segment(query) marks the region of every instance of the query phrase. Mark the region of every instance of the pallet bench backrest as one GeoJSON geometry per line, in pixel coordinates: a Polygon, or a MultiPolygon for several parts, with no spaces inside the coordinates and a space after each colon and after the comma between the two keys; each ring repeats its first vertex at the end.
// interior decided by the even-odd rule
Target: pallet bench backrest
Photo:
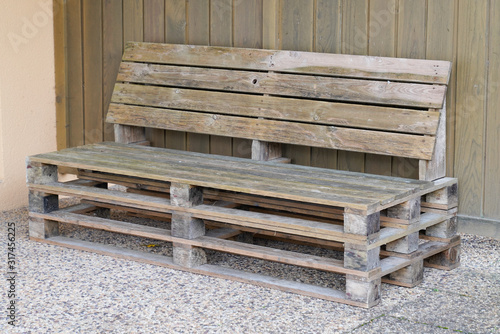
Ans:
{"type": "Polygon", "coordinates": [[[251,139],[261,142],[293,144],[420,159],[420,179],[431,180],[443,177],[445,172],[445,98],[451,67],[448,61],[422,60],[285,51],[144,43],[128,43],[124,53],[106,121],[115,124],[116,141],[131,142],[143,140],[145,127],[251,139]]]}

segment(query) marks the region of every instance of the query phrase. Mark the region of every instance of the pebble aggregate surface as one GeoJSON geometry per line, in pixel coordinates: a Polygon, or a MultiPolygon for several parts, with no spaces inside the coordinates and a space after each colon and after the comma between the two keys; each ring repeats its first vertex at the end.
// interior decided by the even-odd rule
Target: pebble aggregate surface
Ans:
{"type": "MultiPolygon", "coordinates": [[[[2,310],[0,333],[458,333],[500,333],[500,241],[484,237],[462,234],[461,266],[453,271],[447,271],[425,268],[424,282],[412,289],[383,284],[381,303],[368,310],[323,300],[211,277],[30,241],[28,237],[28,213],[26,208],[0,212],[1,232],[0,237],[1,253],[0,268],[5,277],[7,270],[7,221],[16,223],[16,280],[17,324],[15,328],[7,323],[7,284],[4,280],[0,301],[2,310]]],[[[210,263],[343,290],[345,284],[343,276],[210,251],[208,255],[210,263]]],[[[171,246],[167,243],[75,227],[63,224],[61,231],[65,236],[167,255],[171,255],[171,246]]],[[[300,249],[311,254],[336,257],[335,252],[258,239],[257,244],[268,244],[288,250],[300,249]]],[[[137,222],[153,226],[166,226],[166,222],[152,222],[142,218],[131,218],[137,222]]],[[[113,212],[115,218],[120,219],[120,215],[113,212]]]]}

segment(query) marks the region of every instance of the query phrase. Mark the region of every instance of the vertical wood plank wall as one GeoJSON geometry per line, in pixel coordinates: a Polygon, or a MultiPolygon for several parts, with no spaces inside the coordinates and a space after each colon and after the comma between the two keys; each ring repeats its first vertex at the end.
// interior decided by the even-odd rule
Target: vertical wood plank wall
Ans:
{"type": "MultiPolygon", "coordinates": [[[[55,2],[55,36],[58,146],[62,148],[113,139],[112,127],[103,123],[124,44],[127,40],[278,49],[449,60],[453,62],[453,73],[448,91],[447,130],[448,141],[447,174],[460,179],[460,213],[467,216],[492,219],[500,222],[500,147],[500,0],[68,0],[55,2]]],[[[412,160],[323,149],[286,145],[284,152],[294,163],[398,176],[416,177],[418,163],[412,160]]],[[[155,146],[246,157],[250,157],[250,143],[246,140],[150,129],[147,136],[155,146]]]]}

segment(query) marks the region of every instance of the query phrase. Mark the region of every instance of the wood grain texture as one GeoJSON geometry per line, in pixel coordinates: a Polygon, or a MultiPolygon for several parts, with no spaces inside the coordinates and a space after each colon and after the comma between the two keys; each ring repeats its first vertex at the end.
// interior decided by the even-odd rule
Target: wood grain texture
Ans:
{"type": "MultiPolygon", "coordinates": [[[[341,50],[343,54],[364,55],[368,55],[368,16],[369,4],[368,0],[344,0],[342,8],[343,17],[342,24],[342,45],[341,50]]],[[[347,170],[359,172],[364,172],[365,158],[364,153],[354,152],[339,151],[337,155],[338,159],[338,168],[342,170],[347,170]]]]}
{"type": "Polygon", "coordinates": [[[371,81],[355,79],[307,76],[302,76],[291,74],[240,71],[230,70],[135,63],[122,62],[118,76],[116,81],[202,89],[221,90],[259,94],[267,94],[329,100],[405,106],[440,109],[444,101],[446,86],[441,86],[380,81],[371,81]]]}
{"type": "Polygon", "coordinates": [[[143,0],[123,0],[123,40],[124,44],[130,41],[134,41],[138,42],[143,41],[143,31],[144,33],[143,25],[144,19],[143,4],[143,0]]]}
{"type": "MultiPolygon", "coordinates": [[[[210,44],[216,46],[232,46],[233,38],[232,30],[233,21],[232,23],[233,4],[233,0],[212,0],[210,4],[210,44]]],[[[232,138],[217,136],[211,136],[210,141],[210,153],[221,155],[232,155],[232,138]]]]}
{"type": "Polygon", "coordinates": [[[239,116],[260,117],[272,119],[297,121],[311,123],[381,130],[408,133],[435,135],[437,130],[439,118],[439,112],[363,105],[337,103],[300,99],[281,98],[274,96],[265,96],[241,94],[231,94],[220,92],[207,91],[116,83],[112,101],[118,104],[126,104],[207,112],[226,114],[239,116]]]}
{"type": "MultiPolygon", "coordinates": [[[[424,59],[426,54],[426,14],[427,16],[426,0],[399,0],[398,34],[397,49],[396,56],[418,59],[424,59]]],[[[415,160],[397,158],[393,158],[392,174],[395,176],[415,178],[419,177],[419,162],[415,160]]]]}
{"type": "Polygon", "coordinates": [[[82,4],[83,20],[83,41],[84,45],[83,54],[83,71],[84,101],[85,143],[93,143],[103,141],[103,105],[102,76],[103,70],[102,61],[102,0],[95,1],[83,0],[82,4]]]}
{"type": "MultiPolygon", "coordinates": [[[[369,36],[368,47],[368,55],[375,56],[394,57],[396,45],[396,0],[371,0],[369,3],[369,21],[368,32],[369,36]]],[[[369,154],[365,154],[364,172],[382,175],[391,175],[392,171],[392,157],[369,154]]]]}
{"type": "Polygon", "coordinates": [[[459,19],[462,23],[459,27],[459,39],[457,59],[457,78],[458,82],[457,90],[461,93],[457,95],[456,135],[455,156],[455,174],[460,180],[459,206],[461,211],[473,216],[481,215],[483,202],[484,166],[484,138],[485,117],[484,113],[485,107],[487,71],[486,63],[487,47],[486,34],[488,9],[485,1],[479,2],[467,0],[460,2],[459,13],[459,19]]]}
{"type": "Polygon", "coordinates": [[[489,22],[490,26],[489,31],[489,65],[487,89],[487,110],[486,117],[487,121],[486,132],[486,155],[484,180],[485,184],[484,211],[484,215],[489,218],[500,219],[500,207],[498,204],[498,198],[500,198],[500,153],[498,147],[500,140],[500,60],[500,3],[497,1],[492,1],[489,9],[490,17],[489,22]]]}
{"type": "Polygon", "coordinates": [[[185,43],[187,30],[186,27],[187,23],[186,18],[186,0],[165,0],[165,41],[168,43],[172,43],[181,44],[185,43]]]}
{"type": "Polygon", "coordinates": [[[262,25],[263,34],[262,41],[262,47],[265,49],[279,49],[279,40],[280,8],[280,0],[263,0],[262,6],[262,10],[263,14],[262,19],[263,20],[262,25]]]}
{"type": "MultiPolygon", "coordinates": [[[[253,50],[243,49],[237,50],[223,47],[211,48],[200,46],[168,45],[135,43],[131,43],[126,47],[123,60],[182,65],[196,65],[202,62],[209,67],[229,68],[309,74],[317,74],[358,78],[368,77],[383,80],[445,84],[448,82],[451,64],[446,61],[429,61],[418,59],[371,57],[318,53],[306,53],[298,51],[283,51],[252,49],[253,50]]],[[[233,34],[235,47],[246,47],[236,44],[238,34],[244,34],[235,28],[233,34]]]]}
{"type": "Polygon", "coordinates": [[[281,0],[281,22],[280,26],[281,32],[281,49],[285,50],[306,51],[312,51],[313,47],[313,0],[281,0]]]}
{"type": "Polygon", "coordinates": [[[57,148],[62,149],[68,147],[70,134],[68,130],[69,125],[68,112],[69,112],[67,94],[68,96],[67,77],[67,39],[67,30],[66,23],[67,19],[66,6],[64,2],[53,1],[54,25],[54,53],[55,75],[56,112],[56,132],[57,148]]]}
{"type": "Polygon", "coordinates": [[[436,134],[436,141],[432,159],[428,161],[423,160],[419,161],[419,179],[424,180],[432,181],[444,177],[446,174],[446,131],[446,101],[444,107],[440,111],[440,118],[438,130],[436,134]]]}
{"type": "MultiPolygon", "coordinates": [[[[234,1],[233,20],[233,47],[258,48],[263,47],[263,0],[246,0],[244,1],[234,1]],[[254,17],[254,21],[250,22],[248,16],[254,17]],[[250,26],[246,27],[242,22],[247,22],[250,26]]],[[[233,138],[232,156],[251,158],[252,147],[252,141],[245,139],[237,138],[233,138]]]]}
{"type": "Polygon", "coordinates": [[[458,2],[451,0],[428,0],[427,23],[426,59],[439,59],[452,61],[452,71],[447,91],[446,130],[446,155],[447,175],[453,175],[455,148],[454,150],[455,140],[455,101],[457,93],[456,86],[456,57],[457,37],[456,31],[458,27],[458,21],[456,17],[458,13],[458,2]]]}
{"type": "MultiPolygon", "coordinates": [[[[161,43],[165,42],[165,4],[164,0],[146,0],[143,7],[144,15],[144,22],[143,26],[144,32],[144,42],[154,42],[161,43]]],[[[146,136],[152,146],[159,147],[165,147],[165,131],[160,129],[146,129],[146,136]]]]}
{"type": "MultiPolygon", "coordinates": [[[[118,0],[103,0],[103,55],[103,108],[104,116],[106,116],[113,91],[114,85],[118,71],[122,52],[122,43],[123,37],[121,27],[123,23],[122,1],[118,0]]],[[[114,130],[112,124],[104,123],[104,141],[114,141],[114,130]]]]}
{"type": "Polygon", "coordinates": [[[435,141],[433,137],[408,135],[395,133],[391,134],[372,131],[304,124],[261,119],[257,119],[211,114],[194,113],[170,109],[162,110],[154,108],[111,104],[108,118],[111,122],[120,124],[162,128],[172,130],[213,134],[224,136],[237,136],[243,138],[285,143],[290,144],[341,149],[347,149],[357,152],[365,152],[423,159],[431,159],[435,141]]]}
{"type": "MultiPolygon", "coordinates": [[[[187,25],[187,19],[186,0],[165,0],[165,42],[170,43],[178,43],[182,44],[186,43],[187,25]]],[[[185,150],[187,143],[187,134],[183,132],[171,131],[166,130],[165,133],[165,144],[167,148],[185,150]]]]}
{"type": "Polygon", "coordinates": [[[78,146],[84,144],[84,128],[83,81],[83,51],[82,28],[82,20],[81,3],[74,1],[66,4],[66,13],[68,22],[74,22],[67,26],[67,64],[68,78],[72,78],[67,82],[68,96],[68,118],[69,128],[68,130],[70,134],[68,143],[70,147],[78,146]]]}
{"type": "Polygon", "coordinates": [[[118,173],[131,176],[151,178],[165,181],[180,182],[207,187],[215,187],[228,190],[259,194],[266,196],[272,194],[280,198],[285,194],[288,199],[308,198],[307,202],[322,204],[338,205],[337,200],[355,207],[365,203],[392,203],[398,199],[403,201],[408,196],[416,196],[418,192],[427,189],[432,192],[433,183],[415,181],[413,186],[406,180],[399,180],[393,179],[389,182],[399,182],[406,187],[402,189],[389,189],[376,186],[368,186],[373,182],[386,182],[383,176],[369,176],[350,173],[353,184],[345,188],[346,172],[324,170],[323,178],[329,175],[326,180],[318,180],[311,176],[303,176],[299,190],[290,184],[297,184],[297,176],[290,175],[289,171],[298,172],[312,168],[291,165],[273,164],[228,157],[218,157],[214,161],[215,165],[208,164],[204,166],[195,160],[190,163],[188,157],[195,157],[200,154],[176,151],[170,151],[175,155],[170,159],[167,151],[160,151],[156,148],[140,147],[136,148],[124,145],[112,144],[107,150],[106,146],[98,145],[94,151],[89,147],[74,149],[36,156],[31,158],[33,162],[50,163],[72,167],[118,173]],[[161,156],[151,159],[150,163],[145,165],[142,158],[135,151],[140,150],[161,152],[161,156]],[[237,169],[230,167],[226,167],[230,161],[241,161],[235,165],[242,163],[254,168],[237,169]],[[277,174],[261,168],[262,163],[282,172],[277,174]],[[278,186],[280,190],[279,194],[274,191],[278,186]],[[175,157],[181,153],[185,158],[175,157]],[[320,183],[325,186],[319,188],[320,183]],[[120,161],[119,166],[115,161],[120,161]]]}
{"type": "MultiPolygon", "coordinates": [[[[210,1],[208,0],[191,0],[187,2],[187,27],[188,31],[187,36],[187,43],[194,45],[210,45],[210,24],[209,26],[210,19],[210,7],[209,9],[210,1]]],[[[209,153],[210,149],[210,136],[197,133],[188,133],[187,136],[186,149],[190,151],[209,153]]]]}
{"type": "MultiPolygon", "coordinates": [[[[318,52],[335,53],[340,53],[341,47],[341,23],[342,19],[341,10],[342,0],[319,0],[316,1],[315,12],[314,51],[318,52]]],[[[311,148],[311,166],[330,168],[337,168],[337,150],[318,148],[311,148]]]]}

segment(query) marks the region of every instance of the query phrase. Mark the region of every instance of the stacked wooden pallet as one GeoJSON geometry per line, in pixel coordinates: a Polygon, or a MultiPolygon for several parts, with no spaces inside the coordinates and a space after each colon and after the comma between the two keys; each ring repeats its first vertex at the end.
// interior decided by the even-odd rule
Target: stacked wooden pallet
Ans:
{"type": "Polygon", "coordinates": [[[94,144],[30,157],[27,164],[31,216],[30,237],[36,240],[251,283],[364,307],[371,307],[379,302],[381,281],[411,287],[422,281],[424,264],[442,269],[452,269],[459,264],[460,239],[456,235],[457,179],[444,177],[445,95],[450,66],[448,62],[332,55],[298,52],[133,43],[126,48],[108,117],[115,125],[117,143],[94,144]],[[347,172],[287,164],[281,153],[281,144],[299,144],[420,159],[420,180],[347,172]],[[346,275],[346,289],[341,291],[224,268],[207,263],[205,249],[220,251],[346,275]],[[144,127],[149,127],[252,139],[252,160],[143,146],[146,142],[144,127]],[[60,222],[173,243],[173,257],[167,257],[66,238],[57,234],[60,222]],[[344,258],[340,260],[256,245],[250,242],[256,236],[341,250],[344,258]],[[109,209],[171,221],[171,229],[151,227],[111,219],[109,209]],[[58,181],[57,167],[73,168],[79,180],[65,183],[58,181]],[[82,204],[59,210],[57,198],[62,195],[79,198],[82,204]],[[108,189],[108,183],[126,186],[127,192],[108,189]],[[93,209],[99,210],[100,217],[84,214],[93,209]]]}

